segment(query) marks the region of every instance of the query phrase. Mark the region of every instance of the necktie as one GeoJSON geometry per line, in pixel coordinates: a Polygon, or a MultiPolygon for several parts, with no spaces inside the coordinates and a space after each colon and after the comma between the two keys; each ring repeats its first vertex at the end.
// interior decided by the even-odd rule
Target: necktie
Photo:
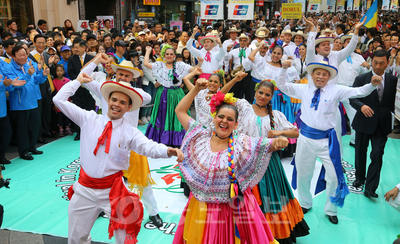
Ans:
{"type": "Polygon", "coordinates": [[[299,47],[296,47],[295,51],[294,52],[294,53],[296,57],[296,58],[300,58],[301,57],[299,53],[299,47]]]}
{"type": "Polygon", "coordinates": [[[204,59],[206,62],[211,62],[211,53],[209,52],[207,52],[204,59]]]}
{"type": "Polygon", "coordinates": [[[80,56],[80,61],[83,68],[84,61],[83,63],[83,56],[80,56]]]}
{"type": "Polygon", "coordinates": [[[246,58],[246,54],[245,49],[241,49],[239,52],[240,63],[242,64],[242,58],[246,58]]]}
{"type": "Polygon", "coordinates": [[[326,61],[329,65],[329,58],[328,57],[324,57],[323,61],[326,61]]]}
{"type": "Polygon", "coordinates": [[[104,143],[107,137],[107,139],[105,151],[108,155],[109,151],[110,145],[112,133],[112,122],[110,121],[108,121],[107,125],[106,125],[104,130],[100,137],[98,138],[98,142],[94,151],[94,155],[96,155],[99,147],[100,145],[104,145],[104,143]]]}
{"type": "Polygon", "coordinates": [[[378,89],[379,102],[380,101],[381,101],[383,94],[384,88],[382,83],[383,79],[380,84],[379,82],[378,89]]]}
{"type": "Polygon", "coordinates": [[[346,59],[348,63],[353,64],[352,60],[351,55],[346,59]]]}
{"type": "Polygon", "coordinates": [[[24,74],[26,73],[23,66],[21,66],[21,68],[24,74]]]}
{"type": "Polygon", "coordinates": [[[320,89],[317,89],[314,94],[314,97],[312,99],[310,108],[315,107],[315,110],[319,109],[318,108],[320,97],[320,89]]]}
{"type": "Polygon", "coordinates": [[[283,46],[283,48],[287,46],[288,44],[285,43],[283,46]]]}

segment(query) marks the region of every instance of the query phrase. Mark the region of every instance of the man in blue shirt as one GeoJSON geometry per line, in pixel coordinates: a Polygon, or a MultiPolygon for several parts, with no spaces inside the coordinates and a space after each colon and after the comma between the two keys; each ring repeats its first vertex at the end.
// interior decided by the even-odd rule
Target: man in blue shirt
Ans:
{"type": "Polygon", "coordinates": [[[122,40],[117,40],[119,41],[115,42],[115,50],[116,48],[115,56],[118,60],[119,61],[118,64],[127,59],[124,56],[126,52],[126,50],[127,44],[122,40]]]}
{"type": "Polygon", "coordinates": [[[17,128],[16,135],[18,143],[18,151],[21,158],[27,160],[33,160],[33,158],[29,152],[33,154],[42,154],[43,152],[37,150],[35,146],[39,135],[40,123],[40,114],[38,110],[38,101],[35,91],[39,85],[45,82],[49,73],[49,68],[42,69],[41,63],[37,69],[32,65],[32,61],[27,62],[28,57],[28,53],[23,46],[15,46],[12,51],[12,60],[4,71],[4,77],[26,81],[26,84],[20,87],[10,86],[9,88],[10,114],[17,128]]]}

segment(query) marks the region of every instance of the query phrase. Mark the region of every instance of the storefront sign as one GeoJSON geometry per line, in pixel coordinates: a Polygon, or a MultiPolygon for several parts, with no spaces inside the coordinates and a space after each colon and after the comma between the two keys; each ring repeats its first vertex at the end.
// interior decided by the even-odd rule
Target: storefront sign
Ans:
{"type": "Polygon", "coordinates": [[[293,3],[301,3],[302,5],[302,12],[305,12],[306,11],[307,3],[306,5],[306,0],[292,0],[293,3]]]}
{"type": "Polygon", "coordinates": [[[143,0],[143,5],[160,5],[160,1],[162,0],[143,0]]]}
{"type": "Polygon", "coordinates": [[[256,6],[264,6],[264,1],[256,1],[256,6]]]}
{"type": "Polygon", "coordinates": [[[182,31],[182,25],[183,25],[182,21],[170,21],[170,29],[172,30],[174,26],[178,26],[180,31],[182,31]]]}
{"type": "Polygon", "coordinates": [[[390,4],[389,0],[382,0],[382,10],[389,10],[389,2],[390,4]]]}
{"type": "Polygon", "coordinates": [[[89,28],[89,20],[78,20],[77,25],[77,31],[79,31],[79,32],[89,28]]]}
{"type": "Polygon", "coordinates": [[[229,0],[228,5],[228,19],[247,20],[252,20],[254,17],[254,0],[229,0]]]}
{"type": "Polygon", "coordinates": [[[139,12],[138,15],[138,17],[155,17],[155,13],[151,12],[139,12]]]}
{"type": "Polygon", "coordinates": [[[104,28],[104,20],[109,19],[110,21],[110,27],[109,27],[110,29],[114,28],[114,16],[96,16],[96,18],[99,22],[99,26],[100,24],[99,28],[104,28]]]}
{"type": "Polygon", "coordinates": [[[302,17],[302,4],[300,3],[282,3],[282,19],[301,19],[302,17]]]}
{"type": "Polygon", "coordinates": [[[223,0],[202,0],[201,3],[201,18],[204,19],[213,19],[215,20],[220,19],[224,19],[223,6],[223,0]]]}

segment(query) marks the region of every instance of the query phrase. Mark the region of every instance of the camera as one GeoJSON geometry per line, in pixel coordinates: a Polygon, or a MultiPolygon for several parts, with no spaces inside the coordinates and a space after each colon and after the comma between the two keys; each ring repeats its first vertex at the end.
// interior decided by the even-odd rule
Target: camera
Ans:
{"type": "Polygon", "coordinates": [[[10,181],[12,179],[8,178],[6,179],[0,179],[0,187],[1,189],[4,185],[5,188],[11,188],[9,187],[10,181]]]}

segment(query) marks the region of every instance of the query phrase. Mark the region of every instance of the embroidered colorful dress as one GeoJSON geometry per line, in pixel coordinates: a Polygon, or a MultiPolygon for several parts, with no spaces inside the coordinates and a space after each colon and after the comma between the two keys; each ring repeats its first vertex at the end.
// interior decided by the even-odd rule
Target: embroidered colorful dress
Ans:
{"type": "Polygon", "coordinates": [[[263,137],[252,138],[242,134],[236,135],[234,141],[235,173],[240,188],[243,193],[239,208],[233,207],[229,194],[230,188],[230,181],[228,171],[228,149],[216,153],[211,150],[210,141],[213,133],[206,129],[198,122],[192,119],[189,123],[189,129],[186,134],[181,148],[185,155],[185,160],[179,165],[187,182],[191,189],[192,193],[180,219],[173,243],[178,244],[188,243],[205,244],[268,243],[276,243],[269,228],[264,215],[261,211],[251,190],[262,178],[267,168],[270,155],[269,151],[271,140],[263,137]],[[236,236],[240,233],[240,239],[236,236]]]}
{"type": "Polygon", "coordinates": [[[196,120],[201,124],[207,128],[209,129],[212,128],[213,120],[212,116],[211,115],[209,101],[206,100],[207,94],[208,96],[209,89],[204,89],[199,92],[196,96],[194,102],[195,102],[196,116],[196,120]]]}
{"type": "MultiPolygon", "coordinates": [[[[182,83],[182,78],[188,74],[191,66],[181,62],[176,62],[176,70],[175,72],[178,77],[179,82],[175,84],[173,82],[173,70],[168,68],[164,62],[156,62],[152,64],[152,71],[156,79],[161,85],[158,89],[155,97],[153,111],[152,109],[151,119],[148,125],[145,135],[150,139],[157,142],[172,146],[180,146],[185,133],[184,129],[180,123],[175,113],[175,109],[179,102],[184,97],[184,93],[180,86],[182,83]]],[[[188,113],[190,115],[189,110],[188,113]]]]}
{"type": "MultiPolygon", "coordinates": [[[[303,218],[304,216],[300,204],[294,196],[277,152],[273,152],[269,161],[269,165],[264,175],[261,180],[255,188],[253,188],[253,192],[263,213],[264,213],[275,239],[281,244],[290,244],[296,241],[296,237],[304,236],[309,234],[309,227],[303,218]]],[[[235,103],[239,111],[238,128],[238,132],[253,137],[267,137],[268,131],[271,130],[270,120],[270,116],[260,117],[255,114],[252,105],[242,98],[235,103]]],[[[275,123],[274,129],[279,131],[286,130],[290,130],[296,127],[287,120],[284,114],[276,110],[273,110],[274,121],[275,123]]]]}

